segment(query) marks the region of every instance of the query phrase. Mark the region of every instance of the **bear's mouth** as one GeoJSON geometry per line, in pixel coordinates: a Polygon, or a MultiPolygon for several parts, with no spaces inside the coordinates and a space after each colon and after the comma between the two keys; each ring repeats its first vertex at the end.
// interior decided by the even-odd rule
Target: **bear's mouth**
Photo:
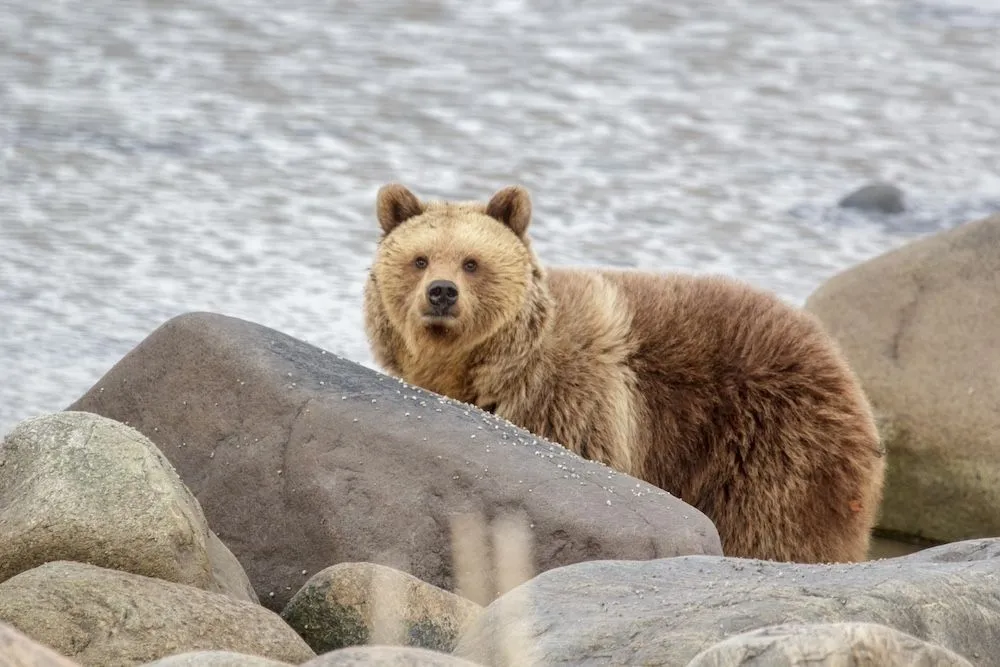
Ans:
{"type": "Polygon", "coordinates": [[[430,324],[426,326],[426,330],[432,337],[442,339],[449,337],[450,329],[446,325],[440,324],[430,324]]]}
{"type": "Polygon", "coordinates": [[[454,329],[457,324],[457,318],[452,315],[424,314],[422,317],[423,324],[426,332],[435,338],[446,338],[454,334],[454,329]]]}

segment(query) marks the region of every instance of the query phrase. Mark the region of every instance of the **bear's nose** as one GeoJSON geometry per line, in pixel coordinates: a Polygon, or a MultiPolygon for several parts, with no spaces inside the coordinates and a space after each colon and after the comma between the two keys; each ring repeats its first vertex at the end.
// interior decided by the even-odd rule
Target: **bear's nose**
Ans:
{"type": "Polygon", "coordinates": [[[454,282],[447,280],[435,280],[430,283],[427,289],[427,296],[429,302],[436,312],[440,314],[446,313],[448,309],[456,303],[458,299],[458,287],[454,282]]]}

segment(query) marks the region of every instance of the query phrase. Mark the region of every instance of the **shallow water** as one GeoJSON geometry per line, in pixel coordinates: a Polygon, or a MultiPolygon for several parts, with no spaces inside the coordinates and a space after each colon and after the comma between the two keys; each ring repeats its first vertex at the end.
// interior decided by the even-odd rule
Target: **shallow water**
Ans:
{"type": "Polygon", "coordinates": [[[145,3],[0,1],[0,365],[0,433],[23,417],[67,406],[150,331],[175,314],[204,309],[250,319],[372,366],[361,326],[361,288],[377,235],[372,202],[380,184],[398,179],[426,197],[482,198],[511,181],[528,185],[534,196],[536,247],[545,262],[725,272],[774,290],[797,304],[831,274],[918,236],[999,209],[1000,3],[980,1],[730,1],[714,3],[500,1],[486,5],[443,0],[272,3],[261,0],[151,0],[145,3]],[[897,216],[862,216],[834,208],[840,196],[873,179],[903,186],[911,212],[897,216]]]}

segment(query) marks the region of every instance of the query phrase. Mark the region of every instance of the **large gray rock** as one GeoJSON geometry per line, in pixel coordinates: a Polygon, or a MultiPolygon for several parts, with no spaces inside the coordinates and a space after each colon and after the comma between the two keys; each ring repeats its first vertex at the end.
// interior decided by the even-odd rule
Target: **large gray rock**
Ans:
{"type": "Polygon", "coordinates": [[[64,657],[47,647],[34,641],[14,628],[0,621],[0,667],[78,667],[76,663],[64,657]]]}
{"type": "Polygon", "coordinates": [[[885,626],[871,623],[832,623],[828,624],[791,624],[772,626],[731,637],[697,655],[686,667],[972,667],[972,663],[953,652],[885,626]]]}
{"type": "Polygon", "coordinates": [[[199,650],[223,650],[257,655],[295,664],[311,659],[315,655],[298,635],[274,613],[258,605],[189,586],[80,563],[57,561],[19,574],[0,584],[0,620],[13,626],[28,636],[85,665],[112,667],[134,665],[178,653],[199,650]]]}
{"type": "Polygon", "coordinates": [[[474,663],[442,653],[424,649],[408,647],[372,646],[347,648],[326,653],[300,666],[301,667],[477,667],[474,663]]]}
{"type": "Polygon", "coordinates": [[[735,558],[692,556],[640,562],[608,561],[577,564],[543,573],[492,603],[461,638],[454,655],[492,665],[525,664],[532,660],[545,664],[602,665],[645,664],[681,666],[725,638],[785,622],[814,623],[864,622],[880,624],[947,648],[980,666],[1000,665],[1000,539],[935,547],[910,556],[864,563],[829,565],[786,564],[735,558]],[[512,658],[504,656],[511,646],[520,647],[512,658]]]}
{"type": "Polygon", "coordinates": [[[436,587],[395,569],[370,563],[342,563],[325,569],[314,575],[290,601],[281,615],[318,654],[349,646],[372,643],[406,645],[446,652],[452,652],[460,630],[473,618],[482,612],[482,607],[464,598],[436,587]]]}
{"type": "Polygon", "coordinates": [[[1000,356],[1000,214],[907,245],[836,275],[809,297],[805,307],[819,317],[846,354],[880,418],[880,430],[888,450],[886,482],[878,527],[891,534],[939,542],[1000,535],[1000,356]]]}
{"type": "Polygon", "coordinates": [[[138,431],[105,417],[83,412],[64,412],[27,419],[16,426],[0,444],[0,581],[51,560],[78,561],[227,593],[242,599],[253,600],[248,580],[232,554],[209,531],[201,508],[162,453],[138,431]]]}
{"type": "Polygon", "coordinates": [[[376,562],[395,567],[446,590],[454,590],[449,527],[457,514],[480,513],[490,522],[511,512],[525,516],[533,536],[533,566],[539,570],[592,559],[644,559],[698,553],[722,553],[716,528],[703,514],[657,488],[578,457],[558,445],[537,441],[528,433],[479,410],[412,387],[265,327],[214,314],[189,314],[169,320],[129,353],[73,406],[131,424],[158,444],[200,501],[211,525],[244,565],[264,605],[280,610],[313,572],[340,562],[376,562]]]}

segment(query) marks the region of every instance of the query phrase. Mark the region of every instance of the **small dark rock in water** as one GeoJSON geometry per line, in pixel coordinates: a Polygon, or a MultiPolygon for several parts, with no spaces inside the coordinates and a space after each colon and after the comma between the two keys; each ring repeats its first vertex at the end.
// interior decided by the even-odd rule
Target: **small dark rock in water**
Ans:
{"type": "Polygon", "coordinates": [[[839,203],[839,207],[853,208],[891,214],[900,213],[905,210],[902,190],[890,184],[877,183],[864,186],[843,198],[839,203]]]}

